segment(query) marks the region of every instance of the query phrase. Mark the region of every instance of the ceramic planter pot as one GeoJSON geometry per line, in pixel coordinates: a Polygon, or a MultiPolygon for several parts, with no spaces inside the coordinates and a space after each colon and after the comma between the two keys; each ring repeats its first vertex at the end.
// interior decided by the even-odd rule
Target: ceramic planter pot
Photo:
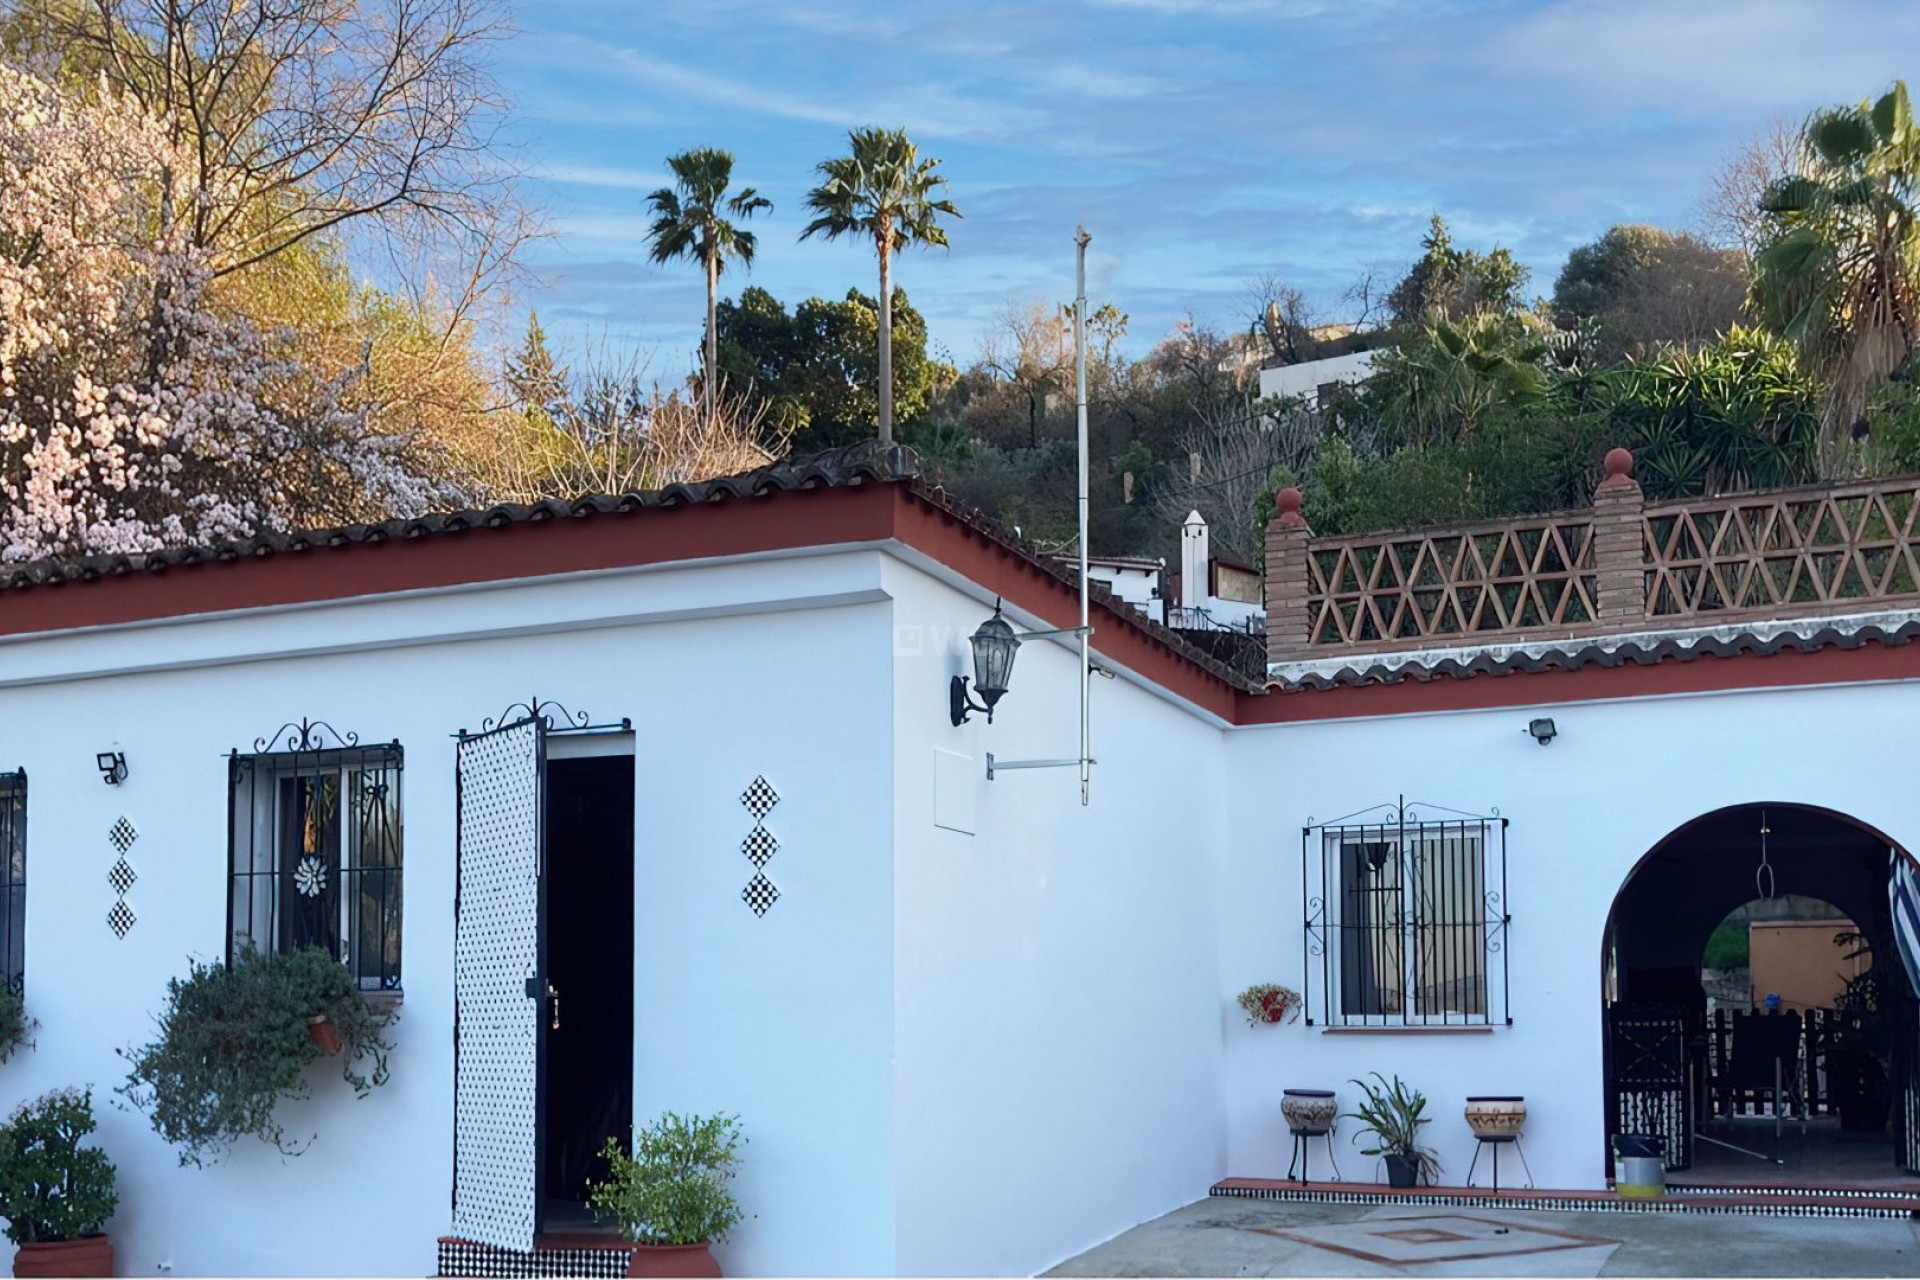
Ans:
{"type": "Polygon", "coordinates": [[[627,1276],[632,1277],[720,1277],[722,1273],[707,1243],[686,1245],[657,1245],[631,1244],[627,1276]]]}
{"type": "Polygon", "coordinates": [[[326,1056],[337,1056],[342,1050],[342,1042],[338,1029],[325,1014],[308,1018],[308,1029],[311,1040],[326,1056]]]}
{"type": "Polygon", "coordinates": [[[1417,1186],[1419,1167],[1413,1159],[1396,1154],[1386,1154],[1383,1158],[1386,1169],[1389,1187],[1400,1189],[1409,1189],[1417,1186]]]}
{"type": "Polygon", "coordinates": [[[1281,1111],[1291,1133],[1297,1136],[1323,1136],[1331,1131],[1337,1115],[1337,1102],[1332,1090],[1284,1089],[1281,1111]]]}
{"type": "Polygon", "coordinates": [[[1282,1022],[1290,1007],[1286,997],[1276,994],[1266,997],[1263,1003],[1263,1012],[1266,1021],[1271,1024],[1277,1024],[1282,1022]]]}
{"type": "Polygon", "coordinates": [[[1510,1140],[1520,1135],[1527,1117],[1527,1109],[1523,1096],[1480,1096],[1466,1098],[1465,1119],[1476,1138],[1484,1140],[1510,1140]]]}
{"type": "Polygon", "coordinates": [[[113,1275],[113,1251],[109,1237],[102,1235],[68,1241],[24,1244],[20,1246],[14,1260],[13,1273],[16,1277],[105,1277],[113,1275]]]}

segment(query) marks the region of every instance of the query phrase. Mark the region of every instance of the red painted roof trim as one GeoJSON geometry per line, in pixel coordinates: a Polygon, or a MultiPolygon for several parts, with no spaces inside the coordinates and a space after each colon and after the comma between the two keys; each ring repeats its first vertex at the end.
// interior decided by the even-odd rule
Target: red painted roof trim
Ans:
{"type": "MultiPolygon", "coordinates": [[[[864,484],[791,490],[705,503],[480,526],[414,538],[326,545],[13,590],[0,595],[0,637],[591,571],[897,539],[1057,627],[1077,623],[1077,590],[1058,571],[905,483],[864,484]]],[[[1453,678],[1287,692],[1250,692],[1202,665],[1130,613],[1096,602],[1099,652],[1225,722],[1250,725],[1795,685],[1920,678],[1920,644],[1851,648],[1453,678]]]]}

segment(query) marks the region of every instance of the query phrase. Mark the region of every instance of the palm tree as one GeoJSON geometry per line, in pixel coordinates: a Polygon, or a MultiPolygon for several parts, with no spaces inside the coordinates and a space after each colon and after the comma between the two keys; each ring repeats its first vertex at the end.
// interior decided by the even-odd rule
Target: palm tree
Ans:
{"type": "Polygon", "coordinates": [[[896,250],[919,244],[947,246],[948,240],[938,218],[960,216],[950,201],[938,195],[948,184],[937,172],[939,159],[921,159],[905,131],[876,128],[857,129],[849,134],[849,154],[822,162],[816,169],[824,180],[807,195],[806,204],[817,216],[801,233],[802,241],[818,233],[829,239],[861,233],[872,236],[879,260],[879,438],[882,444],[892,443],[892,257],[896,250]]]}
{"type": "Polygon", "coordinates": [[[1830,449],[1861,418],[1869,391],[1913,357],[1920,320],[1920,135],[1903,81],[1875,102],[1819,111],[1808,119],[1802,134],[1803,170],[1773,185],[1763,207],[1780,218],[1781,231],[1756,257],[1751,302],[1767,325],[1794,342],[1828,387],[1821,438],[1830,449]]]}
{"type": "Polygon", "coordinates": [[[658,189],[646,198],[654,219],[648,233],[652,261],[663,264],[681,258],[699,260],[705,269],[707,304],[703,379],[707,416],[713,419],[718,378],[717,357],[717,286],[727,257],[750,266],[756,246],[755,234],[731,223],[728,216],[743,221],[773,205],[750,187],[728,196],[734,158],[731,152],[714,148],[695,148],[667,158],[666,162],[674,177],[674,186],[658,189]]]}

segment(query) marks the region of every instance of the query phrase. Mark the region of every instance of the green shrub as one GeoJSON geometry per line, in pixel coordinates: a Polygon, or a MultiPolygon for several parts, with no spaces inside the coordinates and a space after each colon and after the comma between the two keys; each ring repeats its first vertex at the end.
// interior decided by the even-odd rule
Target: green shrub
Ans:
{"type": "Polygon", "coordinates": [[[300,1153],[311,1139],[293,1143],[274,1118],[281,1097],[305,1098],[310,1092],[305,1069],[323,1054],[307,1029],[310,1016],[323,1015],[332,1020],[342,1040],[341,1065],[344,1080],[362,1097],[387,1080],[390,1015],[372,1005],[343,966],[318,947],[270,956],[250,947],[227,965],[191,962],[188,976],[169,980],[166,1008],[158,1018],[158,1038],[137,1050],[124,1051],[133,1066],[118,1093],[149,1115],[156,1132],[180,1149],[180,1163],[198,1165],[218,1160],[241,1136],[256,1136],[289,1155],[300,1153]]]}
{"type": "Polygon", "coordinates": [[[18,1108],[0,1131],[0,1214],[7,1218],[6,1236],[17,1244],[58,1242],[99,1235],[116,1208],[115,1167],[101,1149],[80,1147],[80,1141],[95,1130],[90,1091],[68,1089],[51,1092],[18,1108]]]}
{"type": "Polygon", "coordinates": [[[603,1153],[610,1170],[607,1180],[591,1184],[588,1205],[597,1217],[613,1221],[628,1239],[642,1244],[685,1245],[722,1241],[742,1216],[728,1185],[739,1162],[738,1147],[743,1143],[735,1116],[685,1117],[669,1112],[650,1126],[635,1131],[633,1155],[628,1156],[617,1139],[609,1138],[603,1153]]]}
{"type": "Polygon", "coordinates": [[[1437,1159],[1431,1150],[1420,1145],[1420,1130],[1431,1121],[1424,1113],[1428,1101],[1420,1091],[1406,1087],[1397,1075],[1389,1082],[1376,1071],[1373,1079],[1380,1081],[1379,1088],[1357,1079],[1349,1081],[1362,1090],[1367,1099],[1348,1118],[1358,1120],[1373,1136],[1374,1144],[1361,1150],[1368,1157],[1397,1156],[1415,1165],[1416,1176],[1431,1182],[1438,1169],[1437,1159]]]}
{"type": "Polygon", "coordinates": [[[39,1024],[26,1013],[23,996],[9,988],[0,987],[0,1062],[5,1062],[21,1047],[31,1047],[30,1036],[39,1024]]]}

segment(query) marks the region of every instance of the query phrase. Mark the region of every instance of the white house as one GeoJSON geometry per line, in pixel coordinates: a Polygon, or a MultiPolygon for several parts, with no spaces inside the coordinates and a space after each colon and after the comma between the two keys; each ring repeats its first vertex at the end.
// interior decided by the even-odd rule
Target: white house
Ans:
{"type": "MultiPolygon", "coordinates": [[[[1608,1131],[1668,1126],[1683,1163],[1689,1087],[1621,1076],[1617,1008],[1671,993],[1712,924],[1751,893],[1764,805],[1779,890],[1835,901],[1888,955],[1887,854],[1920,841],[1910,728],[1920,714],[1920,573],[1784,605],[1669,601],[1660,584],[1739,569],[1726,545],[1689,560],[1663,539],[1678,515],[1607,489],[1595,512],[1466,533],[1314,540],[1285,495],[1267,547],[1271,682],[1248,682],[1129,609],[1095,607],[1092,797],[1067,770],[988,771],[998,762],[1074,754],[1079,657],[1069,638],[1028,642],[993,713],[953,724],[949,688],[996,599],[1022,630],[1071,627],[1078,595],[1069,575],[915,479],[909,453],[858,449],[658,493],[474,513],[142,557],[23,567],[0,579],[0,757],[27,818],[14,973],[40,1026],[36,1048],[0,1067],[8,1101],[73,1084],[109,1098],[173,975],[250,937],[271,946],[298,889],[259,784],[319,772],[384,786],[395,836],[375,853],[357,836],[329,869],[377,907],[321,922],[364,984],[401,1003],[390,1083],[360,1101],[316,1069],[314,1098],[281,1114],[312,1146],[294,1159],[253,1143],[211,1169],[182,1168],[139,1112],[103,1105],[100,1141],[121,1168],[115,1247],[125,1274],[618,1274],[625,1257],[577,1234],[578,1150],[663,1110],[737,1112],[750,1141],[738,1193],[751,1216],[717,1253],[730,1274],[1030,1274],[1183,1202],[1288,1170],[1280,1090],[1396,1073],[1429,1095],[1443,1183],[1463,1182],[1474,1145],[1458,1116],[1469,1094],[1525,1094],[1529,1169],[1539,1187],[1604,1192],[1608,1131]],[[1300,989],[1305,1019],[1249,1028],[1233,996],[1260,980],[1300,989]],[[1399,556],[1450,555],[1441,586],[1399,556]],[[99,755],[124,755],[125,779],[103,786],[99,755]],[[1638,598],[1643,531],[1659,562],[1638,598]]],[[[1847,555],[1913,567],[1912,482],[1789,501],[1885,503],[1899,517],[1847,535],[1847,555]]],[[[1892,1055],[1895,1112],[1910,1115],[1911,1042],[1892,1055]]],[[[1746,556],[1832,567],[1828,544],[1746,556]]],[[[1336,1153],[1350,1180],[1376,1180],[1342,1130],[1336,1153]]],[[[1916,1162],[1904,1121],[1883,1162],[1916,1162]]]]}
{"type": "Polygon", "coordinates": [[[1355,386],[1370,377],[1378,351],[1367,349],[1289,364],[1262,367],[1259,374],[1259,393],[1263,398],[1280,396],[1305,398],[1316,406],[1321,405],[1334,391],[1355,386]]]}

